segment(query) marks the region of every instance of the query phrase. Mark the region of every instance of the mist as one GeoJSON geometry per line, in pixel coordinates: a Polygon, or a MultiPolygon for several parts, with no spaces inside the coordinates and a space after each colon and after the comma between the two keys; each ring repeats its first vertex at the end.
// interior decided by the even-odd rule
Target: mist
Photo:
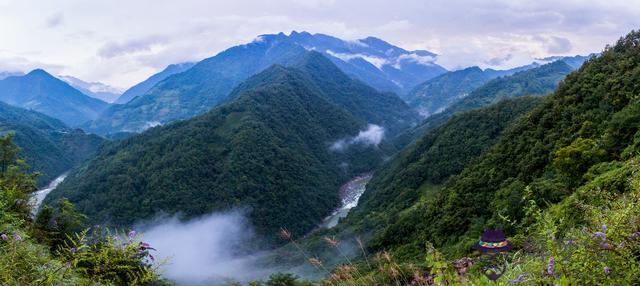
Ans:
{"type": "Polygon", "coordinates": [[[156,261],[168,260],[162,267],[162,273],[165,278],[172,280],[182,285],[225,285],[231,281],[246,282],[250,280],[263,279],[269,275],[273,270],[258,266],[258,260],[267,253],[246,254],[247,247],[255,237],[253,232],[243,213],[239,210],[225,213],[216,213],[186,222],[182,222],[175,217],[166,219],[158,219],[138,227],[142,233],[142,238],[158,251],[151,253],[156,256],[156,261]]]}
{"type": "Polygon", "coordinates": [[[330,150],[335,151],[344,151],[354,144],[360,144],[367,145],[378,146],[384,137],[384,128],[378,125],[372,124],[368,124],[367,129],[359,132],[356,136],[349,138],[342,139],[335,142],[330,146],[330,150]]]}

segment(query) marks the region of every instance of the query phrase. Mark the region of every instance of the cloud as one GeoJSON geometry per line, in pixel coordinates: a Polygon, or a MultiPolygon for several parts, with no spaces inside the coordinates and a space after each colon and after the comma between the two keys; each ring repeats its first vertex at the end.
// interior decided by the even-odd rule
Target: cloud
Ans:
{"type": "Polygon", "coordinates": [[[105,43],[98,51],[98,55],[103,58],[111,58],[119,56],[124,55],[135,53],[146,52],[151,52],[154,46],[159,46],[167,42],[169,40],[164,36],[155,35],[119,42],[115,42],[113,41],[105,43]]]}
{"type": "Polygon", "coordinates": [[[230,279],[241,281],[266,278],[274,269],[259,266],[258,260],[265,254],[259,252],[250,254],[245,252],[255,237],[253,232],[242,211],[230,211],[232,212],[216,213],[186,222],[180,222],[177,218],[159,219],[141,226],[142,238],[158,251],[154,253],[160,261],[168,259],[168,264],[164,265],[162,269],[164,277],[178,282],[185,285],[191,285],[201,283],[208,285],[218,285],[230,279]]]}
{"type": "Polygon", "coordinates": [[[57,12],[46,19],[46,26],[49,28],[54,28],[59,26],[63,24],[64,22],[64,14],[60,12],[57,12]]]}
{"type": "Polygon", "coordinates": [[[572,44],[571,43],[568,39],[560,37],[556,37],[555,36],[551,37],[548,43],[548,47],[547,49],[549,53],[554,54],[561,54],[565,53],[570,52],[572,48],[572,44]]]}
{"type": "Polygon", "coordinates": [[[373,124],[369,124],[366,130],[360,131],[356,136],[339,140],[330,145],[330,151],[336,151],[341,152],[346,150],[352,145],[357,144],[361,144],[367,146],[375,146],[377,147],[384,137],[384,128],[380,126],[373,124]]]}
{"type": "Polygon", "coordinates": [[[507,54],[507,55],[500,57],[495,57],[485,61],[486,64],[490,66],[498,66],[502,65],[507,62],[513,58],[513,55],[511,54],[507,54]]]}
{"type": "Polygon", "coordinates": [[[428,66],[432,66],[434,63],[437,57],[431,56],[422,56],[415,53],[411,53],[409,54],[403,54],[398,57],[395,66],[396,68],[400,68],[401,62],[405,60],[411,61],[422,65],[428,66]]]}

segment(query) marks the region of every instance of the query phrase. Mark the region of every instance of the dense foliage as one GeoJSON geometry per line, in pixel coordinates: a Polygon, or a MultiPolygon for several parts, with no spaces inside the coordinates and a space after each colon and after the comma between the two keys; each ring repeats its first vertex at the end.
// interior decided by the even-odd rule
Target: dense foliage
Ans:
{"type": "Polygon", "coordinates": [[[400,146],[404,146],[420,138],[430,130],[444,123],[456,113],[489,105],[498,101],[503,98],[523,96],[527,95],[536,96],[545,95],[552,92],[557,87],[559,82],[568,74],[573,71],[572,67],[568,65],[563,61],[555,61],[555,62],[531,69],[519,72],[512,75],[494,79],[481,86],[473,91],[467,96],[457,101],[440,113],[433,115],[426,119],[421,124],[399,136],[396,140],[396,145],[400,146]]]}
{"type": "Polygon", "coordinates": [[[40,173],[37,180],[40,187],[93,155],[104,140],[97,136],[86,134],[80,130],[70,129],[62,122],[40,113],[19,108],[0,103],[0,134],[12,134],[14,143],[21,149],[19,154],[33,170],[40,173]]]}
{"type": "MultiPolygon", "coordinates": [[[[170,214],[181,213],[187,218],[233,208],[248,208],[250,220],[260,234],[274,240],[280,227],[287,227],[297,234],[307,233],[338,203],[337,192],[340,184],[353,174],[369,171],[381,163],[394,150],[383,141],[378,146],[367,143],[352,142],[345,150],[332,151],[334,142],[355,136],[371,122],[385,124],[396,116],[410,116],[397,111],[398,107],[408,110],[407,106],[391,94],[379,93],[340,74],[331,63],[318,54],[310,53],[296,69],[274,66],[244,82],[230,96],[230,102],[194,119],[156,128],[114,144],[100,152],[96,158],[71,174],[48,198],[68,197],[93,222],[127,225],[137,220],[153,217],[161,211],[170,214]],[[369,101],[380,102],[377,106],[367,111],[362,108],[375,105],[369,101]],[[328,73],[333,73],[333,80],[321,78],[328,73]]],[[[392,128],[399,125],[392,121],[392,128]]]]}
{"type": "Polygon", "coordinates": [[[116,242],[112,236],[97,232],[88,236],[83,224],[84,216],[76,212],[74,206],[67,201],[62,201],[58,209],[45,207],[46,212],[39,215],[35,222],[32,220],[29,199],[35,188],[35,175],[24,173],[27,168],[23,160],[17,159],[18,147],[12,144],[11,137],[1,137],[0,142],[0,215],[0,284],[5,285],[124,285],[159,284],[165,283],[159,279],[157,271],[158,264],[152,263],[151,247],[136,239],[134,232],[123,242],[116,242]]]}
{"type": "Polygon", "coordinates": [[[60,120],[72,127],[76,127],[83,123],[96,118],[98,114],[107,108],[108,104],[100,100],[90,97],[86,95],[62,81],[42,70],[35,70],[26,75],[9,77],[0,81],[0,101],[7,103],[11,105],[34,110],[60,120]]]}
{"type": "MultiPolygon", "coordinates": [[[[545,100],[542,104],[509,126],[498,142],[478,160],[445,184],[442,190],[403,213],[398,220],[388,225],[385,231],[373,240],[372,247],[401,249],[400,253],[409,256],[420,255],[424,241],[429,241],[449,254],[462,254],[468,252],[485,227],[500,227],[510,235],[523,234],[528,225],[525,209],[527,202],[531,201],[542,207],[558,203],[594,178],[616,166],[620,160],[634,156],[638,150],[638,129],[640,125],[638,95],[640,91],[638,83],[640,72],[640,33],[632,32],[612,47],[608,47],[600,56],[587,62],[579,71],[571,74],[560,84],[556,92],[545,100]]],[[[569,215],[571,210],[567,209],[563,216],[569,215]]],[[[612,185],[618,189],[622,185],[612,185]]]]}

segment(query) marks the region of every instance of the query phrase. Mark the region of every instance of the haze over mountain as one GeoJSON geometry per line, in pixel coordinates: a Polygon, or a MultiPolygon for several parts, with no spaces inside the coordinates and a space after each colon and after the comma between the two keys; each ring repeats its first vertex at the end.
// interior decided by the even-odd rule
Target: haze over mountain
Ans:
{"type": "Polygon", "coordinates": [[[123,104],[127,103],[137,96],[140,96],[146,93],[154,86],[161,81],[170,76],[174,74],[180,73],[192,67],[196,63],[182,63],[178,64],[173,64],[168,66],[162,71],[151,76],[145,80],[135,85],[124,92],[121,96],[117,98],[114,103],[119,104],[123,104]]]}
{"type": "Polygon", "coordinates": [[[116,88],[110,86],[99,82],[86,82],[80,79],[76,78],[72,76],[59,76],[57,77],[83,93],[89,96],[94,98],[99,99],[105,102],[110,103],[114,102],[122,93],[121,91],[116,88]]]}
{"type": "MultiPolygon", "coordinates": [[[[125,104],[112,106],[96,120],[84,126],[88,130],[102,134],[121,132],[140,132],[150,127],[192,117],[208,110],[226,99],[232,89],[243,80],[273,64],[286,64],[297,61],[307,50],[319,50],[326,55],[345,73],[357,79],[363,78],[365,83],[389,83],[393,81],[409,83],[419,77],[423,80],[445,71],[426,59],[434,56],[426,51],[409,52],[373,38],[369,38],[359,41],[359,45],[320,34],[298,33],[294,32],[289,36],[284,34],[262,35],[249,44],[233,47],[213,57],[203,60],[184,72],[170,76],[156,84],[150,91],[125,104]],[[343,56],[344,61],[338,58],[335,53],[345,54],[351,52],[349,61],[343,56]],[[366,61],[362,57],[369,59],[375,58],[380,68],[366,61]],[[388,55],[383,59],[384,51],[388,51],[388,55]]],[[[394,87],[383,90],[394,90],[394,87]]]]}
{"type": "Polygon", "coordinates": [[[62,121],[68,125],[74,127],[93,119],[109,105],[105,102],[88,96],[79,91],[43,70],[37,69],[23,76],[13,76],[0,80],[0,101],[16,106],[37,111],[62,121]]]}
{"type": "MultiPolygon", "coordinates": [[[[279,227],[286,227],[296,234],[303,234],[311,229],[338,204],[337,188],[352,175],[367,172],[379,165],[396,150],[384,139],[411,126],[418,118],[404,102],[393,93],[382,93],[347,76],[321,54],[302,50],[303,54],[288,67],[275,65],[241,83],[229,96],[228,101],[205,114],[192,119],[154,128],[106,148],[96,158],[74,172],[50,196],[50,200],[66,196],[94,221],[105,221],[118,225],[130,224],[140,219],[152,218],[160,211],[170,214],[179,213],[189,217],[240,207],[250,207],[249,219],[256,230],[266,241],[275,242],[279,227]]],[[[196,66],[178,77],[202,67],[196,66]]],[[[285,45],[296,52],[298,46],[285,45]]]]}
{"type": "Polygon", "coordinates": [[[25,74],[21,72],[14,72],[0,71],[0,80],[1,80],[8,77],[13,76],[21,76],[25,74]]]}

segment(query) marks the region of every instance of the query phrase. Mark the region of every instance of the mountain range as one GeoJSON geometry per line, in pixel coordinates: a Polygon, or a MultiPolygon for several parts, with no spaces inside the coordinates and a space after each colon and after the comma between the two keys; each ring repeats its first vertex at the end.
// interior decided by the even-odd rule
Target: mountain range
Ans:
{"type": "Polygon", "coordinates": [[[251,43],[230,48],[213,57],[203,60],[182,72],[169,76],[159,82],[145,94],[138,96],[125,104],[112,106],[94,121],[82,127],[88,130],[101,134],[123,132],[140,132],[150,127],[192,117],[205,112],[225,100],[234,87],[252,75],[261,71],[273,64],[287,65],[305,54],[307,50],[319,51],[328,58],[346,74],[353,78],[358,79],[382,91],[398,91],[400,86],[392,82],[398,82],[407,89],[424,80],[446,71],[432,62],[434,54],[424,51],[407,51],[375,38],[368,38],[354,42],[350,42],[324,35],[292,32],[289,36],[282,33],[273,35],[263,35],[258,37],[251,43]],[[377,67],[366,59],[378,64],[377,67]]]}
{"type": "MultiPolygon", "coordinates": [[[[151,218],[161,211],[168,214],[181,213],[187,218],[246,205],[250,208],[249,218],[256,230],[270,241],[277,241],[276,232],[284,225],[296,234],[307,233],[338,204],[337,188],[351,176],[368,171],[379,165],[396,150],[385,139],[413,125],[419,117],[394,93],[383,93],[345,75],[329,60],[319,53],[302,50],[303,54],[287,66],[274,65],[242,82],[230,94],[227,101],[203,115],[188,120],[153,128],[139,135],[115,143],[98,154],[96,158],[74,171],[48,198],[51,202],[60,197],[67,197],[94,221],[105,221],[117,225],[130,224],[138,220],[151,218]]],[[[197,65],[180,76],[202,68],[197,65]]],[[[285,45],[297,52],[296,46],[285,45]]]]}
{"type": "Polygon", "coordinates": [[[454,103],[460,100],[476,89],[493,79],[512,75],[519,72],[539,67],[544,64],[551,63],[557,61],[563,61],[574,69],[578,69],[591,56],[578,56],[571,57],[551,57],[539,59],[531,64],[506,70],[487,69],[483,70],[476,66],[456,71],[451,71],[434,78],[428,80],[415,87],[410,93],[405,96],[405,100],[424,117],[427,117],[441,112],[454,103]]]}

